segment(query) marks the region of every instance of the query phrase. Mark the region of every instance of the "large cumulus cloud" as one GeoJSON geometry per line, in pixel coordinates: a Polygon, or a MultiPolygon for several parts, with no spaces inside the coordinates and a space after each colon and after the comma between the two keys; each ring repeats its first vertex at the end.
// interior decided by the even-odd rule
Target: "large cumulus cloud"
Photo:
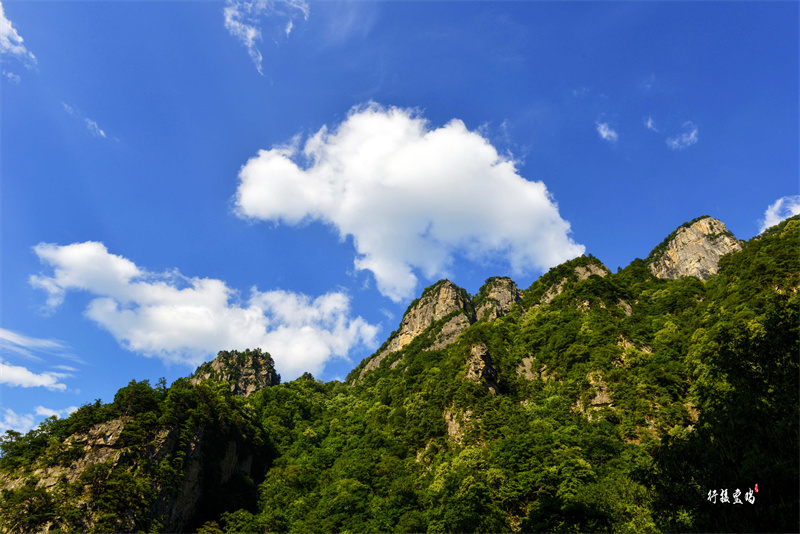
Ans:
{"type": "Polygon", "coordinates": [[[332,128],[323,127],[303,143],[298,136],[289,144],[261,151],[241,168],[235,200],[237,214],[244,218],[266,220],[294,226],[315,220],[335,227],[342,239],[352,236],[356,251],[355,269],[372,271],[380,291],[395,301],[413,296],[419,272],[428,279],[446,274],[456,252],[476,261],[488,258],[506,260],[515,274],[546,269],[583,253],[585,248],[571,240],[569,223],[561,218],[557,205],[542,182],[523,179],[511,158],[501,155],[489,141],[457,119],[435,129],[414,110],[369,104],[352,109],[345,120],[332,128]]]}

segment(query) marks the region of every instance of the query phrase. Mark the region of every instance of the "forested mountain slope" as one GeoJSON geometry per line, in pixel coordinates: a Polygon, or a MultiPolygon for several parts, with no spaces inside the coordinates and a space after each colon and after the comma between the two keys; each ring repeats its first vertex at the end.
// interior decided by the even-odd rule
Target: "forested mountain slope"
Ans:
{"type": "Polygon", "coordinates": [[[739,242],[715,219],[702,217],[679,228],[645,258],[613,274],[591,255],[556,266],[523,292],[507,277],[490,278],[475,297],[446,280],[429,287],[408,309],[399,327],[379,350],[356,367],[344,382],[319,382],[310,375],[280,385],[269,355],[260,351],[228,352],[170,386],[132,381],[108,404],[88,404],[64,420],[51,419],[24,436],[9,431],[2,440],[0,526],[6,531],[379,532],[501,532],[798,531],[800,421],[798,290],[800,279],[800,217],[791,218],[747,242],[739,242]],[[731,502],[720,501],[725,489],[731,502]]]}

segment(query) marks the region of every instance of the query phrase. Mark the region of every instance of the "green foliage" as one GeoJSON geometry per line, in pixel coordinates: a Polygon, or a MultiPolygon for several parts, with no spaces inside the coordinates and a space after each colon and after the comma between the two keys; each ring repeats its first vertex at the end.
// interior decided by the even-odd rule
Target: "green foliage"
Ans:
{"type": "MultiPolygon", "coordinates": [[[[64,420],[50,419],[26,435],[9,432],[0,441],[0,471],[27,482],[2,493],[0,528],[10,531],[34,531],[49,522],[60,531],[163,530],[165,519],[155,511],[177,494],[190,468],[200,462],[202,502],[186,529],[207,532],[502,532],[798,531],[799,437],[798,287],[800,283],[800,217],[793,217],[745,244],[742,251],[722,257],[719,273],[705,282],[692,278],[660,281],[640,258],[616,273],[579,279],[577,268],[592,265],[607,271],[597,259],[586,255],[554,268],[535,282],[509,314],[495,320],[475,322],[447,347],[430,351],[444,323],[471,308],[442,318],[355,384],[323,383],[307,373],[296,380],[259,390],[245,400],[231,394],[229,382],[178,380],[170,386],[133,381],[119,391],[111,404],[87,404],[64,420]],[[66,438],[113,419],[124,420],[117,463],[91,465],[72,484],[62,480],[48,490],[36,485],[35,468],[70,465],[82,455],[83,445],[67,445],[66,438]],[[755,505],[711,505],[705,497],[711,489],[748,489],[760,483],[755,505]],[[232,444],[253,462],[248,473],[234,470],[224,482],[221,464],[232,444]],[[175,441],[171,453],[150,462],[156,436],[175,441]],[[487,356],[475,359],[477,345],[484,345],[487,356]]],[[[253,353],[220,352],[234,380],[253,353]]],[[[477,306],[488,298],[487,284],[471,302],[477,306]]],[[[424,299],[442,286],[443,280],[425,291],[424,299]]],[[[367,359],[347,377],[357,378],[367,359]]],[[[214,371],[207,363],[194,376],[214,371]]]]}

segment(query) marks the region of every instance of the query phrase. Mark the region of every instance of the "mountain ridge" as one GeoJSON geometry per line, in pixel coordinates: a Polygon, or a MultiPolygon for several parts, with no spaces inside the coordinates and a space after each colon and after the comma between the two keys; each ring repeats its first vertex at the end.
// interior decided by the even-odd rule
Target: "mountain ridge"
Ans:
{"type": "Polygon", "coordinates": [[[647,260],[638,259],[614,274],[592,256],[581,256],[551,269],[523,291],[505,277],[491,277],[473,297],[447,280],[432,285],[406,310],[413,315],[401,344],[402,327],[348,375],[347,383],[317,381],[310,374],[281,384],[270,355],[260,351],[226,352],[171,385],[131,381],[110,404],[87,404],[65,420],[50,419],[26,436],[10,433],[0,442],[0,527],[7,531],[342,531],[615,531],[702,530],[785,531],[797,528],[797,495],[797,413],[797,327],[800,215],[743,244],[742,249],[717,258],[718,272],[707,277],[658,278],[647,260]],[[709,487],[741,487],[759,477],[765,481],[756,507],[722,510],[703,503],[709,487]],[[460,317],[470,323],[462,328],[452,320],[460,317]],[[442,337],[448,323],[456,327],[442,337]]]}

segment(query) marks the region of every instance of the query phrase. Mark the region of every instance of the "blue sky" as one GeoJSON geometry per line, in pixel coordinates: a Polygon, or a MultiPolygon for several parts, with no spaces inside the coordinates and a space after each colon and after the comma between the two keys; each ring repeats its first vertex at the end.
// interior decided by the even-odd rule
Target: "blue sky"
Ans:
{"type": "Polygon", "coordinates": [[[794,2],[564,2],[228,2],[3,2],[0,23],[0,299],[0,430],[26,428],[100,397],[105,403],[131,379],[175,380],[220,350],[260,346],[272,354],[285,380],[309,370],[322,380],[341,378],[395,329],[408,303],[426,286],[445,276],[474,294],[489,275],[510,275],[524,289],[550,267],[582,253],[591,253],[613,270],[645,255],[678,225],[704,213],[718,217],[742,240],[800,209],[798,190],[798,4],[794,2]]]}

